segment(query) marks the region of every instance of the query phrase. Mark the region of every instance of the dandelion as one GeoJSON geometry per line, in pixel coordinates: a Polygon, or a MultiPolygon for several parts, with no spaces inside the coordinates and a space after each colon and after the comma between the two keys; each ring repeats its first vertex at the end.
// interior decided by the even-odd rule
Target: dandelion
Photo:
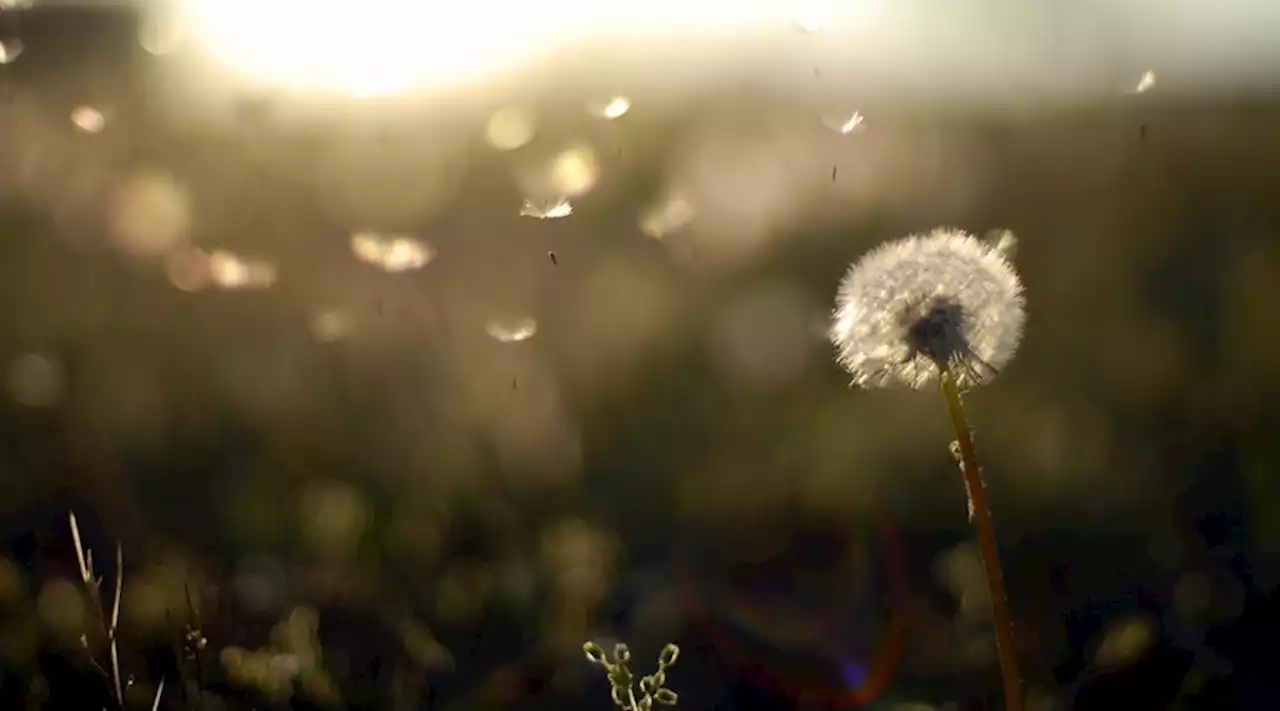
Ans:
{"type": "Polygon", "coordinates": [[[926,235],[915,235],[877,247],[852,266],[840,284],[830,337],[837,350],[837,360],[852,376],[852,385],[863,387],[903,387],[921,389],[940,385],[957,437],[951,448],[963,475],[969,506],[969,518],[975,529],[990,594],[1007,707],[1012,711],[1021,711],[1023,703],[1012,628],[994,528],[971,433],[961,402],[961,392],[990,382],[1011,360],[1020,342],[1025,321],[1025,301],[1022,284],[1011,262],[1016,242],[1011,231],[996,232],[985,242],[956,229],[938,228],[926,235]]]}
{"type": "Polygon", "coordinates": [[[1025,314],[1021,283],[1002,250],[958,230],[938,229],[924,236],[911,236],[875,249],[851,268],[839,287],[834,323],[830,335],[838,350],[837,360],[853,377],[853,385],[865,387],[904,387],[923,389],[939,382],[944,367],[952,371],[961,390],[988,383],[1012,357],[1020,341],[1025,314]]]}

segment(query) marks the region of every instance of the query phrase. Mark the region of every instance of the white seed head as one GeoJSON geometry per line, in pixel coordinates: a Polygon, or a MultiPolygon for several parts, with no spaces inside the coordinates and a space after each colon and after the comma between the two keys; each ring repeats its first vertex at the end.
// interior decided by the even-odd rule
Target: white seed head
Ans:
{"type": "Polygon", "coordinates": [[[925,235],[914,235],[876,247],[852,266],[839,286],[830,337],[837,350],[837,360],[852,376],[852,385],[863,387],[903,387],[922,389],[939,383],[942,364],[950,370],[961,390],[988,383],[1012,358],[1020,342],[1025,321],[1025,301],[1022,284],[1003,249],[956,229],[938,228],[925,235]]]}

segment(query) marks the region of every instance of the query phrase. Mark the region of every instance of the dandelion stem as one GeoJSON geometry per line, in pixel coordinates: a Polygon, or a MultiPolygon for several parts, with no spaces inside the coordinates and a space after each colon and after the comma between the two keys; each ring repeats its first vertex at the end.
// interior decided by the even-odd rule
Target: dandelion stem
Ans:
{"type": "Polygon", "coordinates": [[[971,522],[975,528],[991,601],[998,653],[1008,711],[1023,711],[1022,685],[1014,643],[1013,626],[1000,562],[998,545],[986,493],[985,485],[977,460],[975,449],[954,376],[946,364],[941,364],[942,388],[956,434],[964,479],[968,496],[971,522]]]}

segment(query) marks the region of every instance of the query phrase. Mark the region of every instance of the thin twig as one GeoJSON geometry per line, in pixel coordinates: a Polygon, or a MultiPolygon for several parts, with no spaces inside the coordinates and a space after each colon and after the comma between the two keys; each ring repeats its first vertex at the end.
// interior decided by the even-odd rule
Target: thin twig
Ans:
{"type": "Polygon", "coordinates": [[[121,683],[116,638],[123,578],[123,558],[122,547],[118,545],[116,559],[117,567],[113,606],[110,615],[110,623],[103,609],[100,592],[100,580],[94,575],[92,550],[84,548],[75,513],[69,511],[69,523],[81,576],[89,604],[98,623],[99,632],[109,655],[109,672],[100,665],[86,636],[81,639],[93,667],[106,678],[112,689],[117,708],[123,708],[123,688],[121,683]]]}
{"type": "Polygon", "coordinates": [[[944,364],[942,370],[942,388],[956,434],[964,479],[969,500],[970,517],[977,534],[980,552],[991,601],[998,653],[1002,675],[1007,711],[1024,711],[1022,684],[1014,642],[1013,627],[999,556],[999,551],[983,478],[978,463],[970,431],[953,374],[944,364]]]}

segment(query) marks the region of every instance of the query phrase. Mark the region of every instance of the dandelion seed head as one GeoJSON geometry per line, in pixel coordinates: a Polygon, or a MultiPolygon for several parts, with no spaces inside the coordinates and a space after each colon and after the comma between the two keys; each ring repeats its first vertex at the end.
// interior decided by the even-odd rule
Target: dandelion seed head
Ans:
{"type": "Polygon", "coordinates": [[[922,389],[939,383],[942,363],[951,370],[959,387],[965,389],[988,383],[1010,361],[1020,343],[1025,319],[1025,299],[1020,279],[1001,246],[954,229],[940,227],[925,235],[914,235],[876,247],[851,267],[839,286],[830,337],[837,350],[837,360],[852,376],[852,385],[863,387],[903,387],[922,389]]]}

